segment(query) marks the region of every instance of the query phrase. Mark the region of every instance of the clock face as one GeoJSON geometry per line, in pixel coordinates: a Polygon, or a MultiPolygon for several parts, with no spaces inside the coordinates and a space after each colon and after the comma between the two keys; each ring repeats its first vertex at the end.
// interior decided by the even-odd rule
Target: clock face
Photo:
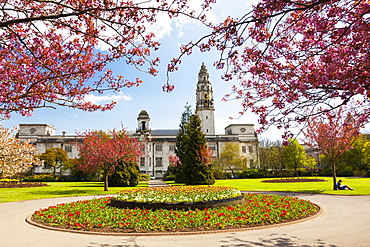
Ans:
{"type": "Polygon", "coordinates": [[[202,98],[205,100],[209,100],[210,97],[208,93],[203,93],[202,98]]]}

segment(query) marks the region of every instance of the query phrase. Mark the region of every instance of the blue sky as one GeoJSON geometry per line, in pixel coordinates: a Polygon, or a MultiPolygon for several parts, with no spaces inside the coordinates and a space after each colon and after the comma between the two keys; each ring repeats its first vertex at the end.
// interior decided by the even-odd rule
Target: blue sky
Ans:
{"type": "MultiPolygon", "coordinates": [[[[90,99],[104,103],[111,99],[118,100],[116,106],[113,110],[104,112],[84,112],[80,110],[67,108],[47,109],[36,109],[34,115],[30,117],[23,117],[18,114],[13,114],[9,120],[2,121],[3,127],[9,127],[23,123],[43,123],[52,125],[57,129],[56,134],[66,131],[68,136],[87,130],[103,130],[122,127],[132,130],[137,128],[137,116],[141,110],[146,110],[150,116],[151,120],[150,125],[151,129],[178,129],[181,115],[187,101],[195,110],[195,92],[198,72],[203,61],[207,67],[213,87],[215,104],[215,120],[216,134],[224,134],[224,128],[230,124],[243,123],[257,125],[257,117],[250,112],[237,119],[232,120],[228,117],[238,117],[238,113],[241,109],[240,102],[236,101],[221,102],[222,97],[231,91],[231,87],[238,81],[226,82],[220,78],[221,72],[214,69],[212,63],[218,59],[218,53],[214,52],[201,53],[196,51],[191,55],[183,58],[179,71],[170,74],[170,82],[175,85],[175,90],[169,94],[162,91],[162,86],[166,81],[166,66],[169,60],[179,55],[179,46],[198,39],[208,31],[196,22],[185,20],[172,21],[162,18],[156,27],[152,27],[156,32],[158,40],[162,44],[160,50],[153,55],[161,57],[160,73],[155,77],[150,76],[138,71],[134,68],[127,65],[125,61],[119,61],[109,65],[114,72],[130,79],[139,77],[145,82],[140,86],[136,88],[123,89],[120,94],[109,93],[97,96],[92,95],[90,99]]],[[[253,0],[219,0],[214,7],[209,15],[213,22],[221,21],[227,16],[239,17],[249,11],[253,0]]],[[[261,137],[273,140],[280,138],[281,133],[275,129],[270,129],[261,137]]]]}

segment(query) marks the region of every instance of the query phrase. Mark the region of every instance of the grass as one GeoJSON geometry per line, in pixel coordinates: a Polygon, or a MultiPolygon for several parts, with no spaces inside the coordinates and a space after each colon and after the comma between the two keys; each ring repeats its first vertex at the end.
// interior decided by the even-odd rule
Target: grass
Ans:
{"type": "MultiPolygon", "coordinates": [[[[291,183],[262,183],[262,181],[267,179],[240,179],[218,180],[216,181],[215,185],[233,187],[243,191],[285,191],[290,192],[313,193],[347,195],[370,195],[370,178],[337,178],[343,180],[343,184],[346,184],[355,189],[354,191],[332,190],[333,183],[331,177],[326,177],[322,178],[328,181],[324,182],[313,182],[291,183]]],[[[103,182],[50,182],[50,186],[42,187],[20,188],[0,188],[0,203],[7,202],[30,200],[38,199],[92,195],[98,195],[115,194],[120,191],[128,188],[124,187],[110,187],[108,192],[103,191],[103,182]]],[[[141,182],[138,187],[148,187],[148,182],[141,182]]],[[[181,185],[171,182],[167,182],[172,185],[181,185]]]]}
{"type": "Polygon", "coordinates": [[[271,183],[264,183],[261,181],[269,179],[239,179],[217,180],[215,185],[219,186],[223,186],[234,187],[242,191],[283,191],[290,192],[313,193],[327,194],[344,195],[370,195],[370,178],[337,178],[337,182],[339,179],[343,180],[343,184],[346,184],[355,190],[351,191],[347,190],[333,190],[333,179],[330,177],[317,177],[320,179],[325,179],[327,182],[313,182],[271,183]]]}
{"type": "MultiPolygon", "coordinates": [[[[38,187],[18,188],[0,188],[0,203],[6,202],[21,201],[39,199],[53,198],[64,197],[85,196],[90,195],[108,195],[115,194],[122,190],[129,188],[130,187],[110,187],[108,193],[107,191],[103,191],[104,187],[103,182],[48,182],[47,184],[51,186],[38,187]]],[[[138,187],[148,187],[148,182],[140,182],[138,187]]]]}

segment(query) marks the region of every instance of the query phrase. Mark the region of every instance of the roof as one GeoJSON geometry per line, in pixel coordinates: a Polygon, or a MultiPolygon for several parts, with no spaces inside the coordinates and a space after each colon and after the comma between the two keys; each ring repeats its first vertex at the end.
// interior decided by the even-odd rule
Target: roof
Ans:
{"type": "Polygon", "coordinates": [[[156,136],[176,136],[178,134],[179,130],[177,129],[156,129],[151,131],[151,135],[156,136]]]}
{"type": "Polygon", "coordinates": [[[149,115],[146,110],[142,110],[139,114],[139,116],[145,116],[149,117],[149,115]]]}

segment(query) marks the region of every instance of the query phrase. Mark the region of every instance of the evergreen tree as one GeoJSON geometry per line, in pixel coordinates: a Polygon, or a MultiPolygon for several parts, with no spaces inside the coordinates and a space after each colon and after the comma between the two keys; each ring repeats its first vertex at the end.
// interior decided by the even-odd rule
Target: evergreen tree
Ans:
{"type": "Polygon", "coordinates": [[[140,175],[140,171],[138,165],[134,163],[125,163],[120,161],[116,167],[114,172],[113,174],[109,176],[109,186],[118,187],[133,187],[137,186],[139,181],[140,175]]]}
{"type": "Polygon", "coordinates": [[[193,113],[192,112],[191,106],[187,102],[185,106],[185,111],[183,112],[180,120],[179,131],[177,135],[176,142],[176,149],[175,151],[177,156],[179,160],[178,164],[174,164],[172,169],[170,170],[174,173],[175,177],[175,182],[178,183],[184,183],[186,182],[182,164],[181,161],[185,159],[186,154],[185,151],[184,140],[186,135],[187,135],[185,126],[189,121],[190,117],[193,113]]]}
{"type": "MultiPolygon", "coordinates": [[[[183,131],[180,130],[178,137],[177,143],[180,144],[176,147],[178,148],[177,153],[182,165],[182,174],[186,184],[191,185],[197,185],[214,184],[214,177],[210,167],[210,165],[205,164],[202,150],[206,149],[206,142],[205,135],[201,129],[201,121],[197,114],[193,114],[188,118],[188,122],[182,122],[183,131]]],[[[184,114],[182,120],[186,119],[188,115],[184,114]]]]}

